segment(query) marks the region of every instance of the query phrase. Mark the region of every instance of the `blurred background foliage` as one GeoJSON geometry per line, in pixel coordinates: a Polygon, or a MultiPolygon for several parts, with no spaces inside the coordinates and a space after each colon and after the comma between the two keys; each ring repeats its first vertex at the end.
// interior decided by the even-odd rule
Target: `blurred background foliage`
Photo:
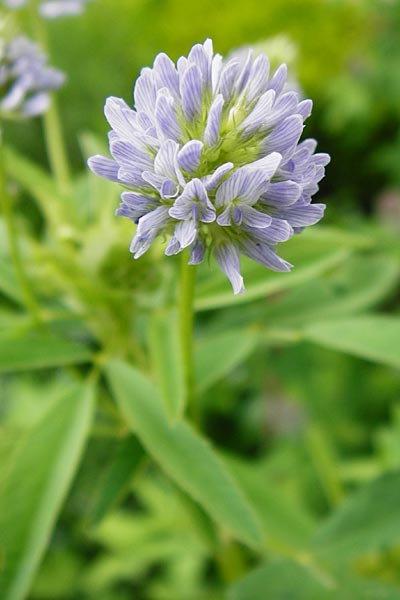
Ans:
{"type": "MultiPolygon", "coordinates": [[[[29,522],[44,534],[30,538],[30,559],[17,569],[29,600],[253,600],[396,599],[400,597],[400,334],[399,303],[400,249],[400,4],[395,0],[245,0],[186,2],[179,0],[92,0],[83,16],[48,23],[52,63],[68,73],[68,83],[58,95],[63,127],[74,171],[73,192],[65,196],[48,176],[41,122],[6,125],[9,188],[15,196],[21,245],[47,329],[32,331],[8,257],[5,236],[0,240],[0,334],[1,406],[0,470],[5,489],[0,497],[0,535],[10,544],[15,561],[27,551],[29,522]],[[277,63],[286,60],[305,97],[313,97],[315,110],[305,129],[332,158],[318,198],[328,204],[326,222],[288,243],[282,253],[297,266],[287,278],[245,262],[247,294],[237,300],[213,265],[202,265],[197,282],[196,361],[198,401],[203,433],[218,449],[219,457],[241,489],[262,530],[262,551],[246,540],[246,524],[236,531],[218,530],[210,500],[182,483],[172,456],[163,457],[151,425],[144,434],[139,423],[131,425],[115,407],[123,393],[100,379],[96,414],[85,453],[81,456],[91,419],[93,383],[81,384],[95,353],[99,368],[111,357],[125,358],[148,372],[154,348],[152,314],[175,296],[176,260],[163,258],[161,245],[135,263],[127,252],[132,225],[112,216],[119,197],[114,186],[85,173],[84,158],[105,150],[107,125],[101,111],[106,95],[129,98],[136,75],[161,49],[176,58],[205,37],[212,37],[216,51],[226,54],[242,46],[261,44],[277,63]],[[36,568],[48,542],[48,548],[37,572],[36,568]],[[63,474],[55,479],[56,466],[63,474]]],[[[162,383],[163,374],[153,367],[153,377],[162,383]]]]}

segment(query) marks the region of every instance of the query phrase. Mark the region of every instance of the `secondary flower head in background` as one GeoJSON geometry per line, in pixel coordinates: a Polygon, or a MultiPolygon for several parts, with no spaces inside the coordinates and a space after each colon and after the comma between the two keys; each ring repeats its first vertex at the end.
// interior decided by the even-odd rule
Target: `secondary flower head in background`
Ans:
{"type": "Polygon", "coordinates": [[[187,57],[180,57],[176,64],[164,53],[157,55],[152,68],[143,69],[134,89],[134,111],[122,99],[111,97],[106,100],[105,115],[112,129],[109,138],[112,159],[97,155],[88,160],[92,172],[125,186],[118,214],[137,222],[137,229],[130,250],[138,259],[160,234],[168,239],[165,254],[171,255],[190,248],[190,264],[200,264],[207,249],[212,251],[220,267],[231,281],[235,294],[245,290],[239,266],[241,253],[276,271],[288,271],[292,266],[276,255],[276,244],[288,240],[293,234],[321,220],[325,205],[310,203],[330,157],[325,154],[315,154],[316,142],[310,139],[299,143],[304,121],[311,113],[311,100],[300,101],[296,92],[285,92],[286,66],[282,64],[271,77],[268,58],[262,54],[254,58],[250,50],[245,60],[233,58],[225,62],[219,54],[214,55],[211,40],[196,44],[187,57]]]}
{"type": "Polygon", "coordinates": [[[47,65],[47,57],[35,43],[23,36],[17,36],[8,41],[0,38],[0,118],[30,117],[42,114],[48,107],[50,100],[49,92],[58,88],[64,83],[65,77],[63,73],[47,65]]]}
{"type": "MultiPolygon", "coordinates": [[[[74,16],[82,13],[88,0],[47,0],[39,3],[39,11],[42,16],[49,19],[67,16],[74,16]]],[[[15,9],[21,8],[28,4],[30,0],[3,0],[3,3],[6,8],[15,9]]]]}

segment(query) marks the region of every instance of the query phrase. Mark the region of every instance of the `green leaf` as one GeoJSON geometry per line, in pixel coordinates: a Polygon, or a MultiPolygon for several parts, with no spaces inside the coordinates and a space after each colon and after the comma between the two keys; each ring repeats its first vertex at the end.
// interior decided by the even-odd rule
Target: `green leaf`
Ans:
{"type": "Polygon", "coordinates": [[[89,516],[92,523],[96,524],[100,522],[120,497],[128,486],[134,475],[143,461],[145,454],[142,447],[134,436],[129,435],[126,438],[119,442],[96,487],[89,516]]]}
{"type": "Polygon", "coordinates": [[[57,212],[58,208],[57,205],[61,202],[68,206],[68,199],[61,194],[52,178],[38,165],[18,153],[13,149],[6,147],[4,151],[6,171],[11,178],[19,183],[24,188],[30,192],[37,202],[41,210],[50,222],[58,222],[57,212]]]}
{"type": "Polygon", "coordinates": [[[157,312],[151,317],[150,322],[148,336],[151,359],[152,364],[166,410],[167,415],[174,421],[181,418],[183,413],[186,399],[186,389],[181,346],[179,342],[179,327],[177,315],[175,311],[166,311],[164,312],[157,312]]]}
{"type": "Polygon", "coordinates": [[[199,394],[203,393],[215,383],[229,374],[233,369],[239,365],[254,351],[259,341],[259,337],[256,332],[249,329],[240,329],[216,335],[207,335],[197,345],[195,349],[195,379],[197,383],[197,390],[199,394]]]}
{"type": "Polygon", "coordinates": [[[9,259],[2,257],[0,259],[0,292],[4,294],[16,302],[22,305],[22,298],[17,279],[14,270],[11,265],[9,259]]]}
{"type": "Polygon", "coordinates": [[[345,264],[339,266],[333,273],[294,289],[283,298],[278,298],[260,309],[260,317],[265,322],[272,322],[277,326],[297,326],[312,321],[320,321],[329,318],[343,317],[369,309],[386,298],[395,288],[399,280],[400,270],[400,261],[383,256],[369,256],[361,255],[350,258],[345,264]]]}
{"type": "Polygon", "coordinates": [[[322,526],[316,535],[313,544],[314,551],[319,555],[323,554],[339,561],[358,554],[364,554],[380,548],[385,545],[398,544],[400,539],[400,472],[394,472],[385,475],[362,487],[345,501],[322,526]]]}
{"type": "Polygon", "coordinates": [[[299,236],[293,238],[282,247],[282,256],[294,264],[294,269],[289,273],[275,273],[249,259],[242,258],[242,273],[244,277],[246,289],[245,294],[234,296],[226,278],[217,268],[207,265],[200,269],[200,275],[196,290],[196,298],[195,305],[197,310],[208,310],[226,306],[242,304],[289,289],[308,281],[340,264],[344,263],[349,257],[354,249],[360,247],[359,235],[353,238],[350,234],[340,235],[341,231],[335,231],[336,239],[322,228],[320,231],[308,231],[299,236]]]}
{"type": "Polygon", "coordinates": [[[235,537],[252,546],[258,546],[261,541],[260,526],[248,503],[231,476],[209,444],[187,424],[181,421],[172,427],[162,410],[162,406],[157,390],[143,374],[122,362],[114,361],[107,366],[107,374],[115,397],[129,425],[138,436],[147,450],[173,480],[198,502],[214,519],[219,525],[229,530],[235,537]]]}
{"type": "Polygon", "coordinates": [[[23,370],[54,367],[91,361],[91,352],[83,345],[59,337],[49,332],[44,331],[27,331],[25,329],[12,332],[8,331],[0,333],[0,372],[18,371],[23,370]]]}
{"type": "Polygon", "coordinates": [[[227,464],[251,503],[263,527],[265,538],[265,546],[271,550],[277,552],[291,551],[295,548],[305,547],[314,529],[314,524],[310,516],[296,503],[289,498],[272,477],[267,474],[261,465],[242,461],[229,457],[225,457],[227,464]]]}
{"type": "Polygon", "coordinates": [[[364,316],[313,324],[303,331],[305,339],[319,344],[323,346],[398,368],[400,367],[400,318],[385,316],[364,316]]]}
{"type": "MultiPolygon", "coordinates": [[[[94,395],[92,386],[75,385],[56,401],[40,422],[16,441],[12,440],[12,447],[0,463],[2,488],[0,495],[0,553],[3,563],[3,568],[0,572],[0,588],[2,592],[2,600],[21,600],[26,597],[33,576],[39,564],[49,539],[59,512],[78,465],[87,436],[92,415],[94,395]]],[[[3,444],[3,454],[6,449],[3,444]]]]}
{"type": "Polygon", "coordinates": [[[310,564],[309,568],[288,560],[276,560],[249,573],[246,577],[231,588],[227,596],[227,600],[343,600],[396,600],[399,596],[399,589],[369,580],[354,578],[342,572],[336,579],[310,564]]]}

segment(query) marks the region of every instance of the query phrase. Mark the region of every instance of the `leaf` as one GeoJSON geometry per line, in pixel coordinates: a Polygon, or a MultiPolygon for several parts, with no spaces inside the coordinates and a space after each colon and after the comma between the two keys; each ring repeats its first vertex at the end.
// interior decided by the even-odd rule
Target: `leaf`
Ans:
{"type": "Polygon", "coordinates": [[[26,597],[33,576],[39,564],[48,542],[59,512],[78,465],[87,436],[93,410],[94,392],[92,386],[76,385],[56,401],[40,422],[16,442],[12,442],[12,452],[7,451],[7,461],[3,459],[0,464],[2,488],[0,495],[0,554],[3,560],[3,568],[0,572],[0,588],[2,592],[2,600],[21,600],[26,597]]]}
{"type": "Polygon", "coordinates": [[[250,573],[242,580],[232,586],[227,596],[227,600],[349,600],[396,600],[399,596],[399,589],[369,580],[364,580],[350,576],[342,572],[337,578],[333,578],[312,565],[308,568],[297,563],[287,560],[275,560],[269,564],[262,566],[250,573]]]}
{"type": "Polygon", "coordinates": [[[260,318],[265,322],[272,322],[277,326],[297,326],[312,321],[317,321],[356,314],[371,308],[384,299],[391,293],[399,281],[400,269],[399,261],[383,256],[369,256],[367,261],[365,255],[351,257],[345,264],[339,266],[333,274],[308,283],[293,290],[283,298],[279,297],[267,306],[260,307],[260,318]]]}
{"type": "Polygon", "coordinates": [[[18,371],[23,370],[54,367],[65,365],[81,363],[90,361],[91,357],[91,353],[88,348],[78,343],[64,339],[44,330],[40,331],[24,330],[0,332],[0,372],[18,371]]]}
{"type": "Polygon", "coordinates": [[[196,298],[195,305],[197,310],[209,310],[224,306],[237,305],[247,303],[253,300],[281,292],[308,281],[338,265],[344,263],[349,257],[354,249],[372,244],[359,236],[350,234],[336,230],[332,236],[328,227],[305,232],[299,236],[294,237],[282,247],[282,255],[295,265],[291,273],[275,273],[249,259],[242,258],[242,272],[245,281],[246,291],[243,295],[234,296],[225,276],[216,268],[212,269],[207,265],[200,271],[200,275],[196,290],[196,298]]]}
{"type": "Polygon", "coordinates": [[[310,516],[303,511],[297,503],[291,501],[273,478],[267,474],[261,465],[243,461],[230,457],[225,457],[226,463],[248,498],[262,525],[265,537],[265,546],[273,551],[283,552],[298,547],[304,547],[308,541],[314,529],[314,524],[310,516]]]}
{"type": "Polygon", "coordinates": [[[378,316],[371,316],[355,317],[343,320],[336,320],[323,323],[317,323],[308,327],[303,331],[305,339],[319,344],[323,346],[398,368],[400,367],[400,317],[378,316]]]}
{"type": "Polygon", "coordinates": [[[159,385],[163,402],[168,416],[174,421],[181,418],[183,413],[186,399],[186,389],[181,346],[179,342],[179,327],[177,314],[173,311],[156,312],[151,318],[148,335],[151,359],[157,381],[159,385]]]}
{"type": "Polygon", "coordinates": [[[239,365],[254,351],[259,341],[259,337],[256,332],[249,329],[237,329],[237,330],[215,335],[207,335],[197,345],[195,349],[195,379],[197,383],[197,390],[199,394],[203,393],[209,388],[221,379],[229,374],[233,369],[239,365]]]}
{"type": "Polygon", "coordinates": [[[57,205],[62,203],[68,207],[68,198],[61,194],[52,178],[38,165],[18,153],[13,149],[7,146],[4,150],[6,170],[9,176],[17,182],[24,188],[29,191],[36,200],[42,212],[51,223],[55,223],[59,220],[57,215],[58,207],[57,205]]]}
{"type": "Polygon", "coordinates": [[[142,463],[145,453],[135,437],[130,435],[118,443],[114,453],[110,461],[107,465],[96,488],[90,513],[90,519],[93,524],[98,524],[104,517],[122,494],[129,484],[137,470],[142,463]]]}
{"type": "Polygon", "coordinates": [[[365,554],[370,551],[380,549],[383,545],[398,544],[400,539],[400,471],[385,475],[362,487],[345,501],[322,526],[316,535],[313,544],[316,553],[326,555],[338,560],[343,560],[358,554],[365,554]]]}
{"type": "Polygon", "coordinates": [[[17,279],[14,270],[11,265],[9,261],[4,257],[0,257],[0,291],[7,296],[16,302],[20,304],[22,303],[22,298],[17,279]]]}
{"type": "Polygon", "coordinates": [[[146,377],[135,369],[119,361],[112,361],[106,369],[112,390],[128,424],[137,435],[147,450],[173,480],[198,502],[214,519],[219,525],[226,528],[236,537],[251,546],[259,546],[261,539],[260,525],[243,495],[211,446],[185,423],[181,421],[174,426],[168,422],[162,410],[162,405],[156,389],[146,377]]]}

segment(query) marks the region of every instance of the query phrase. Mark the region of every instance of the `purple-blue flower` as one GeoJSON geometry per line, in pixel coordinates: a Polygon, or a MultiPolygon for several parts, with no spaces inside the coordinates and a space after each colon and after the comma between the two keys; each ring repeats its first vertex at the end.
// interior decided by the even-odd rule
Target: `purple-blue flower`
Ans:
{"type": "Polygon", "coordinates": [[[34,42],[23,36],[17,36],[7,42],[0,40],[0,116],[5,118],[24,117],[31,117],[44,113],[48,106],[50,101],[50,92],[60,87],[66,81],[63,73],[47,65],[47,57],[34,42]]]}
{"type": "MultiPolygon", "coordinates": [[[[67,16],[74,16],[82,13],[88,0],[44,0],[39,3],[39,11],[42,16],[49,19],[67,16]]],[[[18,9],[24,7],[30,0],[2,0],[5,7],[12,9],[18,9]]]]}
{"type": "Polygon", "coordinates": [[[117,214],[130,218],[138,226],[130,247],[135,259],[139,258],[159,235],[167,238],[166,255],[177,254],[186,248],[190,249],[189,264],[200,264],[206,251],[211,251],[220,267],[230,280],[235,294],[245,291],[240,270],[240,254],[245,255],[276,271],[288,271],[292,266],[276,254],[276,246],[307,226],[317,223],[323,216],[325,205],[310,203],[329,160],[328,154],[315,153],[316,143],[312,138],[299,143],[304,121],[311,113],[312,100],[299,101],[297,92],[284,91],[287,67],[282,64],[271,77],[268,58],[262,54],[254,58],[251,50],[244,60],[233,58],[225,62],[219,54],[214,54],[211,39],[202,44],[195,44],[187,57],[180,57],[175,65],[165,53],[158,54],[152,68],[144,68],[135,84],[133,110],[121,98],[109,97],[105,105],[105,115],[112,129],[109,134],[111,158],[97,155],[89,159],[89,167],[95,173],[126,187],[117,214]]]}

